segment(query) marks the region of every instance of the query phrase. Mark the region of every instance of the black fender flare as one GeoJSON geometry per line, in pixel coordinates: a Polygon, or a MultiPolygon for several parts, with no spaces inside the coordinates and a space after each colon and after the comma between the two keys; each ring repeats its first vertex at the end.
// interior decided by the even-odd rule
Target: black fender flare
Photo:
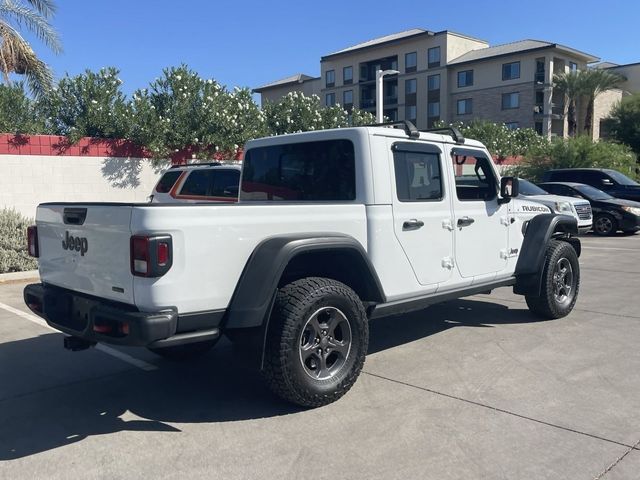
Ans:
{"type": "Polygon", "coordinates": [[[566,215],[557,215],[549,213],[535,216],[528,223],[520,253],[515,269],[516,283],[514,287],[514,294],[540,294],[540,281],[544,265],[544,260],[547,247],[551,239],[555,238],[566,241],[572,245],[579,257],[581,250],[581,244],[579,239],[574,236],[578,234],[577,220],[573,217],[566,215]]]}
{"type": "Polygon", "coordinates": [[[379,278],[362,245],[354,238],[348,235],[316,234],[298,234],[269,237],[257,245],[247,262],[238,282],[227,311],[224,328],[231,329],[248,328],[266,326],[273,304],[280,280],[288,264],[298,255],[311,252],[347,252],[358,259],[370,286],[370,298],[362,299],[376,303],[384,303],[386,299],[379,278]]]}

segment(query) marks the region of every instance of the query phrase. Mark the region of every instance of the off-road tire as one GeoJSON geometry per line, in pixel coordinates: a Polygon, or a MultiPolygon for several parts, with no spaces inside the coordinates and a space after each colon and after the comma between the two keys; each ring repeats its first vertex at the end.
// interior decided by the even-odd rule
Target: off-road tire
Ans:
{"type": "Polygon", "coordinates": [[[368,346],[369,331],[366,313],[361,301],[355,292],[343,283],[330,279],[318,277],[309,277],[292,282],[278,290],[266,336],[263,374],[268,386],[275,394],[288,401],[304,407],[318,407],[334,402],[345,394],[355,383],[363,367],[368,346]],[[321,379],[313,378],[303,358],[303,338],[314,315],[324,309],[328,312],[338,311],[344,315],[339,322],[348,321],[350,340],[350,347],[341,365],[332,377],[321,379]]]}
{"type": "Polygon", "coordinates": [[[609,214],[603,213],[595,216],[593,222],[593,231],[596,235],[603,236],[610,236],[615,235],[618,229],[618,225],[617,221],[613,216],[609,214]]]}
{"type": "Polygon", "coordinates": [[[202,356],[212,348],[214,347],[218,340],[217,339],[200,342],[161,348],[155,348],[149,347],[148,349],[152,352],[166,359],[174,361],[183,361],[193,359],[202,356]]]}
{"type": "Polygon", "coordinates": [[[549,243],[545,256],[541,284],[541,291],[539,296],[525,296],[526,302],[530,311],[540,317],[547,319],[556,319],[568,315],[572,310],[577,300],[580,284],[580,272],[577,254],[572,245],[565,241],[553,240],[549,243]],[[558,279],[558,266],[567,265],[566,261],[570,266],[572,278],[566,281],[571,284],[571,291],[565,300],[560,302],[556,294],[556,283],[558,279]]]}

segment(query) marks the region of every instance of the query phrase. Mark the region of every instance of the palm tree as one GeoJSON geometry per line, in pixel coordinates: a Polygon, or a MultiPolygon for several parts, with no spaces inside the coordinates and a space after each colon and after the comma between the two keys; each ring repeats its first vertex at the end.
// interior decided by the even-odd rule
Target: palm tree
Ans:
{"type": "Polygon", "coordinates": [[[587,101],[584,128],[584,132],[590,135],[592,134],[591,130],[593,121],[594,101],[599,94],[606,91],[611,90],[619,86],[626,78],[618,74],[609,72],[602,69],[589,69],[581,72],[582,79],[581,80],[582,85],[581,92],[587,101]]]}
{"type": "Polygon", "coordinates": [[[575,71],[572,71],[554,75],[554,87],[564,94],[567,111],[568,129],[569,136],[575,136],[577,128],[576,111],[576,107],[578,100],[582,94],[583,86],[581,72],[575,71]]]}
{"type": "Polygon", "coordinates": [[[32,33],[45,44],[55,53],[59,53],[61,49],[61,44],[57,34],[48,21],[56,11],[54,0],[5,0],[0,0],[0,68],[5,84],[10,84],[10,74],[25,75],[28,88],[36,98],[41,96],[51,87],[53,78],[49,67],[37,57],[31,46],[18,32],[18,28],[24,27],[32,33]]]}

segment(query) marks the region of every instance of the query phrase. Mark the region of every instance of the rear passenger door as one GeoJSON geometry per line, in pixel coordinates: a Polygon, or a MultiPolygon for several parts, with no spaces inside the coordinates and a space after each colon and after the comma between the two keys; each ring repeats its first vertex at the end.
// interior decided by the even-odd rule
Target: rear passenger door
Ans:
{"type": "Polygon", "coordinates": [[[420,285],[431,285],[440,283],[449,279],[452,273],[453,234],[451,224],[451,207],[445,187],[446,183],[443,173],[442,150],[434,144],[396,142],[391,145],[393,181],[392,180],[394,232],[412,267],[420,285]]]}

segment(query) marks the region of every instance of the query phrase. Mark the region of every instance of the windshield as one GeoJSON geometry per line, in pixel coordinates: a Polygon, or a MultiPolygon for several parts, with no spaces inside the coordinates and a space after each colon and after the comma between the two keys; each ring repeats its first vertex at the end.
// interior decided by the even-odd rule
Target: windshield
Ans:
{"type": "Polygon", "coordinates": [[[591,186],[587,185],[575,185],[574,188],[589,199],[592,200],[605,200],[612,199],[613,197],[602,191],[591,186]]]}
{"type": "Polygon", "coordinates": [[[519,193],[525,196],[540,195],[548,195],[548,192],[528,181],[520,178],[518,182],[519,186],[519,193]]]}
{"type": "Polygon", "coordinates": [[[617,171],[613,170],[607,170],[606,173],[611,177],[618,183],[622,185],[635,186],[636,186],[640,185],[640,184],[631,179],[623,174],[617,171]]]}

